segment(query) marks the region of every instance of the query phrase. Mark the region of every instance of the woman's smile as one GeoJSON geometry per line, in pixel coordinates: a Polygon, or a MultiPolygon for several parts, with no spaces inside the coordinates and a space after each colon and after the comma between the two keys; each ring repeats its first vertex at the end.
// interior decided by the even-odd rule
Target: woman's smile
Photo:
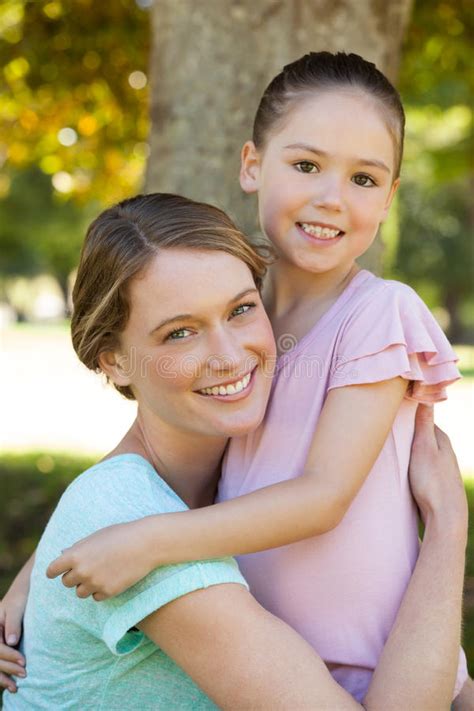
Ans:
{"type": "Polygon", "coordinates": [[[197,391],[201,395],[215,399],[232,402],[242,399],[248,396],[252,389],[253,379],[252,377],[256,370],[257,366],[239,378],[203,388],[197,391]]]}
{"type": "Polygon", "coordinates": [[[170,249],[160,252],[141,276],[130,284],[131,311],[128,323],[121,336],[122,347],[126,360],[133,347],[137,352],[137,363],[147,364],[146,368],[136,368],[127,379],[139,401],[161,421],[173,426],[185,426],[196,433],[218,436],[240,435],[254,429],[262,420],[271,385],[271,366],[275,353],[273,334],[249,268],[240,259],[221,251],[170,249]]]}

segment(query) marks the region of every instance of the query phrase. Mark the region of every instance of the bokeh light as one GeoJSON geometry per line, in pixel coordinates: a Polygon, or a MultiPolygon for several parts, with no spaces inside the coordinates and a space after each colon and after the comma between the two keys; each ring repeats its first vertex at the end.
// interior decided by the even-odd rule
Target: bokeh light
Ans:
{"type": "Polygon", "coordinates": [[[60,193],[69,193],[73,190],[74,186],[74,180],[73,176],[65,171],[59,171],[53,175],[52,180],[53,187],[60,193]]]}
{"type": "Polygon", "coordinates": [[[144,72],[137,70],[131,73],[128,78],[129,85],[134,89],[137,90],[143,89],[147,83],[147,78],[144,72]]]}
{"type": "Polygon", "coordinates": [[[60,144],[64,146],[69,147],[73,145],[77,142],[78,137],[77,133],[73,128],[69,127],[63,127],[58,133],[58,140],[60,144]]]}

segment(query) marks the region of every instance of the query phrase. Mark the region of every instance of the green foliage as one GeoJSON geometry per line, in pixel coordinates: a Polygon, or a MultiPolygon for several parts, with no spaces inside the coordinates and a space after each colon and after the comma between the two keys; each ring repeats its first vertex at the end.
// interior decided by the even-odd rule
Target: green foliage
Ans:
{"type": "Polygon", "coordinates": [[[141,179],[147,154],[148,116],[146,77],[149,47],[148,15],[134,0],[117,0],[113,2],[95,2],[91,0],[8,0],[0,4],[0,61],[6,90],[0,93],[0,168],[0,197],[8,194],[11,170],[35,165],[52,180],[55,190],[61,195],[85,202],[93,198],[109,203],[136,191],[141,179]]]}
{"type": "Polygon", "coordinates": [[[465,481],[467,496],[468,494],[470,524],[468,541],[467,554],[466,579],[467,580],[465,602],[463,645],[466,653],[471,676],[474,676],[474,479],[469,479],[465,481]]]}
{"type": "Polygon", "coordinates": [[[406,103],[411,106],[438,106],[445,110],[456,105],[469,105],[474,87],[474,75],[472,71],[472,53],[471,49],[474,26],[474,6],[471,0],[415,0],[414,9],[403,50],[403,59],[400,76],[399,87],[406,103]]]}
{"type": "Polygon", "coordinates": [[[149,49],[149,15],[133,0],[99,3],[88,0],[8,0],[0,4],[0,67],[0,149],[0,276],[32,275],[43,272],[54,275],[65,294],[68,276],[77,262],[86,224],[99,204],[108,204],[136,192],[141,184],[148,148],[148,93],[145,74],[149,49]]]}
{"type": "Polygon", "coordinates": [[[40,273],[54,274],[65,291],[68,276],[76,264],[90,210],[80,209],[76,204],[57,200],[52,192],[49,178],[38,169],[31,168],[26,170],[16,172],[12,175],[11,188],[8,198],[0,202],[1,247],[0,260],[0,273],[4,276],[21,274],[26,275],[34,275],[40,273]]]}
{"type": "Polygon", "coordinates": [[[473,178],[471,158],[474,152],[471,99],[474,88],[474,74],[471,68],[471,40],[474,27],[474,5],[467,0],[416,0],[414,12],[404,48],[399,87],[406,107],[407,123],[405,158],[395,228],[392,222],[386,235],[388,246],[387,274],[408,282],[434,305],[440,304],[447,309],[450,319],[449,336],[457,340],[473,339],[468,333],[469,326],[474,324],[474,305],[472,301],[473,260],[472,235],[472,215],[469,199],[473,178]]]}
{"type": "Polygon", "coordinates": [[[15,573],[34,550],[41,534],[64,489],[75,477],[94,463],[91,458],[49,453],[32,453],[20,455],[3,453],[0,457],[0,487],[2,494],[0,501],[0,597],[5,592],[15,573]]]}

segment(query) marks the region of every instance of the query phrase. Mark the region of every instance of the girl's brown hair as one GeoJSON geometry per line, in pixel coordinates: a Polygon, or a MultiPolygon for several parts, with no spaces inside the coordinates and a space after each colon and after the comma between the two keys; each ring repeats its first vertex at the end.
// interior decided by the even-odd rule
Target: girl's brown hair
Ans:
{"type": "MultiPolygon", "coordinates": [[[[71,329],[73,346],[80,360],[90,369],[100,372],[99,357],[102,352],[117,349],[119,335],[126,326],[130,311],[128,296],[128,285],[149,263],[160,250],[170,248],[195,249],[226,252],[243,261],[250,269],[256,285],[260,290],[271,252],[263,245],[252,246],[224,212],[215,207],[172,194],[156,193],[147,195],[140,195],[122,202],[102,212],[90,225],[83,246],[73,292],[73,311],[71,329]]],[[[115,386],[126,398],[135,399],[129,387],[115,386]]]]}
{"type": "Polygon", "coordinates": [[[263,150],[272,131],[278,128],[298,101],[312,97],[318,92],[337,89],[354,89],[361,90],[375,100],[381,111],[395,146],[395,155],[394,178],[399,176],[403,150],[405,119],[404,110],[398,92],[384,75],[378,70],[374,64],[353,53],[347,54],[343,52],[333,53],[324,51],[309,53],[285,67],[270,83],[263,94],[254,121],[253,140],[258,150],[263,150]]]}

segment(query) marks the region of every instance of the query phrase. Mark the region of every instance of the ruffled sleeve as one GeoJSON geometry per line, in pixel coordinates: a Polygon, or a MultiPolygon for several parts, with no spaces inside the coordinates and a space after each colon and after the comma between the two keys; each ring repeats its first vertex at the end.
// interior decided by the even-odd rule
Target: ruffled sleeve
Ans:
{"type": "Polygon", "coordinates": [[[411,288],[398,282],[373,279],[376,284],[364,300],[360,302],[347,319],[340,332],[334,353],[328,389],[349,385],[374,383],[400,376],[410,381],[406,397],[424,403],[432,403],[446,399],[446,386],[461,377],[455,363],[458,359],[440,327],[425,304],[411,288]]]}

